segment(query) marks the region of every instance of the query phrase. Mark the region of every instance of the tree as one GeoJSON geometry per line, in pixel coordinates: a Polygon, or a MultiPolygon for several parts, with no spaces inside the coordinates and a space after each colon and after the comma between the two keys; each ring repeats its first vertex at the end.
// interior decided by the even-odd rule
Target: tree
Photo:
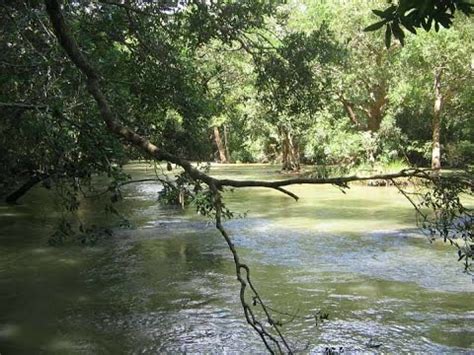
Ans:
{"type": "Polygon", "coordinates": [[[1,22],[1,69],[0,84],[2,88],[0,95],[1,134],[0,157],[0,182],[8,194],[7,201],[13,203],[37,183],[43,182],[46,187],[59,180],[67,180],[74,186],[79,178],[85,182],[95,173],[103,173],[119,178],[122,174],[119,167],[126,159],[124,147],[105,131],[99,121],[93,119],[95,111],[74,68],[67,63],[55,43],[54,34],[44,25],[48,23],[42,8],[37,7],[27,8],[25,3],[2,4],[1,22]],[[69,77],[67,81],[61,80],[65,76],[69,77]]]}
{"type": "Polygon", "coordinates": [[[330,78],[328,74],[332,68],[332,64],[339,59],[340,51],[329,30],[322,25],[320,28],[307,34],[297,32],[288,34],[282,39],[279,47],[273,52],[266,52],[257,62],[258,77],[256,85],[259,90],[261,98],[267,110],[267,118],[271,124],[277,127],[281,146],[283,170],[300,170],[300,143],[302,132],[306,131],[312,117],[330,97],[330,78]]]}
{"type": "Polygon", "coordinates": [[[318,3],[306,1],[301,12],[296,11],[289,25],[303,31],[307,31],[316,24],[325,22],[336,38],[345,52],[338,66],[329,73],[333,82],[335,99],[341,104],[350,121],[357,129],[370,131],[374,133],[378,131],[389,105],[389,94],[391,83],[399,53],[399,46],[391,46],[387,51],[381,41],[381,34],[377,32],[365,33],[360,30],[373,20],[369,9],[360,3],[354,2],[347,2],[340,4],[323,2],[318,3]],[[348,13],[352,14],[353,21],[344,21],[348,13]]]}
{"type": "MultiPolygon", "coordinates": [[[[432,168],[438,171],[441,167],[441,147],[442,139],[441,132],[445,130],[445,134],[448,138],[450,134],[446,127],[453,127],[460,123],[468,128],[470,122],[462,120],[464,116],[472,113],[471,106],[465,100],[469,100],[470,94],[469,82],[472,81],[472,73],[470,56],[474,48],[474,44],[470,39],[474,33],[474,28],[472,20],[455,22],[449,30],[442,29],[438,32],[425,33],[411,37],[401,53],[399,81],[396,89],[395,87],[397,104],[403,106],[407,104],[414,109],[431,118],[431,134],[432,138],[431,161],[432,168]],[[461,100],[464,104],[458,105],[461,100]],[[417,80],[412,79],[416,76],[417,80]]],[[[462,136],[457,136],[462,140],[467,139],[462,136]]]]}

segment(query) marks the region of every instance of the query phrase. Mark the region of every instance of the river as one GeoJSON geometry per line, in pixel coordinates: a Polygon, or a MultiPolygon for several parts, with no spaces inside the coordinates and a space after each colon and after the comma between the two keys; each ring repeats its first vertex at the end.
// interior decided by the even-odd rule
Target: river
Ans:
{"type": "MultiPolygon", "coordinates": [[[[160,352],[230,352],[263,353],[265,349],[257,336],[244,321],[231,256],[224,241],[209,222],[189,209],[185,211],[160,206],[156,201],[160,185],[146,182],[127,186],[119,209],[132,222],[133,228],[115,228],[113,236],[102,239],[93,246],[71,246],[49,247],[47,242],[60,215],[51,192],[43,189],[34,190],[17,206],[0,205],[0,354],[154,354],[160,352]]],[[[282,327],[294,349],[317,353],[327,347],[343,347],[346,352],[474,352],[474,285],[470,276],[464,273],[453,249],[441,243],[430,244],[416,227],[413,208],[394,188],[353,185],[345,195],[334,186],[305,186],[288,188],[301,197],[298,202],[276,191],[257,188],[236,190],[225,194],[226,204],[234,211],[247,213],[246,218],[237,218],[225,223],[233,238],[243,260],[251,267],[254,280],[263,297],[272,308],[292,315],[293,321],[282,327]],[[316,323],[313,317],[319,310],[329,314],[328,320],[316,323]]],[[[212,166],[211,175],[239,178],[281,178],[276,167],[263,165],[233,166],[212,166]]],[[[90,223],[107,224],[110,220],[96,201],[84,201],[79,211],[81,219],[90,223]]],[[[152,176],[152,170],[136,163],[127,168],[135,178],[152,176]]],[[[276,315],[276,319],[289,320],[290,316],[276,315]]]]}

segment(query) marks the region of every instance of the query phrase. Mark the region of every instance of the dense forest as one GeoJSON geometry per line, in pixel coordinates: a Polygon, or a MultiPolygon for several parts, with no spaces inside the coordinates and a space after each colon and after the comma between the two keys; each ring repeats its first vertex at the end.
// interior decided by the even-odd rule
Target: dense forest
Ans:
{"type": "Polygon", "coordinates": [[[190,205],[212,220],[232,252],[245,317],[270,352],[293,352],[292,348],[250,278],[249,267],[241,260],[223,221],[241,216],[228,207],[222,192],[230,188],[262,187],[277,190],[297,200],[301,197],[286,187],[303,184],[330,184],[346,191],[350,182],[361,181],[370,185],[394,185],[413,206],[430,238],[440,237],[451,244],[468,272],[473,255],[472,211],[461,202],[473,195],[472,168],[474,157],[474,31],[473,4],[463,1],[369,1],[326,1],[304,0],[274,1],[135,1],[123,0],[75,1],[1,1],[0,6],[0,195],[9,205],[21,202],[35,188],[59,197],[61,216],[50,244],[58,245],[77,235],[100,233],[83,224],[71,221],[89,195],[108,195],[107,211],[125,220],[114,204],[123,200],[121,188],[135,182],[126,165],[136,161],[156,162],[155,169],[163,169],[153,179],[163,185],[160,195],[161,204],[190,205]],[[274,181],[219,179],[209,174],[208,162],[225,164],[266,163],[283,172],[283,179],[274,181]],[[405,189],[413,183],[419,187],[416,194],[405,189]],[[96,183],[105,179],[105,191],[99,191],[96,183]]]}
{"type": "MultiPolygon", "coordinates": [[[[366,167],[375,165],[464,167],[473,160],[473,91],[472,80],[473,24],[470,18],[460,15],[448,31],[436,23],[438,31],[406,33],[404,47],[395,37],[386,49],[385,30],[363,32],[378,19],[366,5],[356,1],[343,3],[293,1],[279,7],[250,2],[208,9],[205,5],[191,4],[182,9],[143,4],[143,9],[107,2],[76,6],[69,9],[70,22],[78,41],[102,79],[111,105],[125,123],[166,150],[196,161],[241,162],[282,162],[284,170],[298,170],[302,163],[324,166],[366,167]]],[[[108,135],[83,84],[84,80],[58,46],[42,5],[3,4],[2,19],[2,90],[1,94],[2,126],[2,180],[9,189],[8,177],[16,182],[36,174],[52,178],[83,177],[95,173],[114,173],[114,167],[139,156],[108,135]]],[[[372,8],[383,7],[383,3],[373,2],[372,8]]]]}

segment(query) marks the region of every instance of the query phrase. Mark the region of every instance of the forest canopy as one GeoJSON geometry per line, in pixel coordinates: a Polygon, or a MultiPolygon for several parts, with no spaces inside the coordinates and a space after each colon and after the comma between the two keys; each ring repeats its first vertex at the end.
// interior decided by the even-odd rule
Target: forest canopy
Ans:
{"type": "MultiPolygon", "coordinates": [[[[369,179],[395,182],[396,178],[415,177],[436,185],[418,208],[429,228],[457,246],[460,260],[472,258],[472,214],[460,202],[459,194],[472,193],[472,164],[474,157],[474,40],[473,5],[465,1],[372,1],[369,9],[363,1],[318,1],[302,0],[280,1],[64,1],[7,1],[1,3],[0,62],[0,187],[3,198],[14,204],[35,185],[61,192],[65,209],[73,214],[98,175],[107,177],[112,202],[120,199],[119,187],[131,179],[122,167],[133,159],[166,162],[169,171],[177,167],[182,171],[174,182],[165,186],[164,200],[182,204],[198,199],[197,210],[212,217],[234,256],[237,276],[243,290],[250,286],[254,302],[261,305],[278,340],[256,321],[244,296],[241,300],[247,320],[269,348],[291,351],[252,284],[247,265],[241,262],[221,220],[233,217],[221,197],[223,189],[260,186],[275,189],[297,199],[285,186],[304,183],[331,183],[345,190],[349,182],[369,179]],[[242,181],[214,178],[189,162],[250,163],[256,162],[281,164],[282,170],[298,176],[282,182],[242,181]],[[420,211],[425,206],[437,210],[446,224],[438,225],[420,211]],[[441,167],[468,171],[447,181],[439,177],[441,167]],[[467,222],[453,232],[461,232],[465,244],[458,246],[452,230],[444,227],[460,220],[467,222]],[[369,171],[374,178],[353,174],[369,171]]],[[[71,227],[61,224],[64,235],[71,227]]]]}
{"type": "MultiPolygon", "coordinates": [[[[425,166],[431,161],[433,138],[443,147],[435,164],[461,168],[472,161],[472,85],[466,85],[472,80],[473,22],[461,13],[469,13],[470,5],[454,1],[430,12],[423,8],[419,18],[437,24],[438,31],[412,33],[406,30],[404,48],[396,41],[385,48],[384,31],[364,32],[382,13],[378,9],[375,13],[359,2],[344,3],[292,1],[285,3],[252,1],[221,3],[192,2],[175,7],[159,2],[73,2],[65,7],[74,35],[100,74],[110,102],[125,124],[167,150],[190,160],[232,162],[282,162],[284,169],[297,170],[301,164],[357,166],[379,162],[425,166]],[[440,103],[439,113],[432,112],[436,97],[440,103]],[[343,20],[349,13],[353,21],[343,20]],[[452,17],[456,8],[461,15],[452,17]]],[[[95,173],[120,174],[117,166],[142,154],[123,146],[106,131],[95,107],[85,90],[84,79],[64,56],[64,52],[58,47],[41,2],[12,2],[2,4],[2,74],[0,105],[2,116],[2,183],[8,188],[32,176],[83,178],[95,173]]],[[[400,23],[408,29],[423,26],[412,10],[400,23]]],[[[397,21],[401,7],[393,14],[393,6],[383,11],[391,13],[390,21],[397,21]]],[[[374,2],[372,8],[383,8],[384,2],[374,2]]]]}

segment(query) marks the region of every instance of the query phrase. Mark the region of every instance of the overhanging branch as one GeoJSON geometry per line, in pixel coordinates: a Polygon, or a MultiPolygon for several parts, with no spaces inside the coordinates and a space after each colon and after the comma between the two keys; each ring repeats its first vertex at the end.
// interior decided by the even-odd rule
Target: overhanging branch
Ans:
{"type": "Polygon", "coordinates": [[[263,187],[276,189],[289,195],[288,191],[282,191],[282,187],[291,185],[310,184],[331,184],[339,186],[345,186],[350,182],[376,180],[390,180],[398,178],[410,178],[415,177],[426,180],[432,180],[432,176],[430,175],[431,169],[405,169],[396,173],[372,175],[370,176],[359,176],[355,175],[342,177],[322,178],[296,178],[274,181],[250,180],[215,179],[217,184],[222,187],[233,187],[237,188],[250,187],[263,187]]]}
{"type": "Polygon", "coordinates": [[[101,117],[105,123],[109,131],[124,139],[130,143],[155,159],[168,161],[176,164],[182,167],[193,179],[200,180],[208,184],[213,183],[215,179],[193,167],[190,162],[175,155],[169,153],[159,148],[144,137],[122,125],[113,112],[100,86],[100,76],[83,54],[74,38],[65,23],[59,4],[57,0],[45,0],[46,8],[52,25],[58,40],[60,44],[70,59],[76,66],[87,78],[87,89],[97,103],[101,117]]]}

